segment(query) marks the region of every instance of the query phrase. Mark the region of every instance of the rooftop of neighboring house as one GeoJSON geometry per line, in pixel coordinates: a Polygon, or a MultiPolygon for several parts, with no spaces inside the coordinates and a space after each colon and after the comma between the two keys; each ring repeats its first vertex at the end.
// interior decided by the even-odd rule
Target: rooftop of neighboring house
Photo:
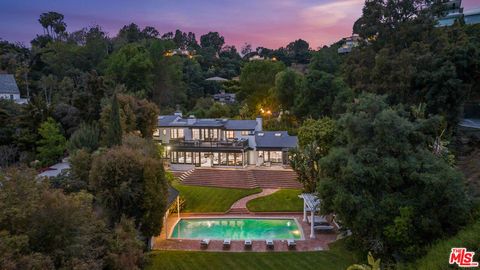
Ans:
{"type": "Polygon", "coordinates": [[[0,94],[20,94],[19,90],[14,77],[12,74],[0,74],[0,94]]]}
{"type": "Polygon", "coordinates": [[[196,118],[193,116],[186,118],[182,117],[178,112],[174,115],[165,115],[159,116],[158,121],[158,127],[201,127],[224,128],[230,130],[255,130],[257,126],[258,122],[257,120],[241,120],[219,119],[196,118]]]}
{"type": "Polygon", "coordinates": [[[261,148],[265,149],[272,148],[295,148],[298,144],[298,140],[297,136],[290,136],[287,131],[256,131],[255,134],[256,147],[261,149],[261,148]]]}

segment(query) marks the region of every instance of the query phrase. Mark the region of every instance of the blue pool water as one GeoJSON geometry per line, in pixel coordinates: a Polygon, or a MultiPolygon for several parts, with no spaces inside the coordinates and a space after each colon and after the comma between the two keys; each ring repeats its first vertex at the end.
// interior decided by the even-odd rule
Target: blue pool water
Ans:
{"type": "Polygon", "coordinates": [[[263,239],[301,239],[302,235],[299,227],[294,219],[279,219],[245,218],[193,218],[189,219],[180,219],[174,228],[170,238],[183,239],[224,239],[229,238],[233,240],[237,240],[250,239],[254,240],[263,239]]]}

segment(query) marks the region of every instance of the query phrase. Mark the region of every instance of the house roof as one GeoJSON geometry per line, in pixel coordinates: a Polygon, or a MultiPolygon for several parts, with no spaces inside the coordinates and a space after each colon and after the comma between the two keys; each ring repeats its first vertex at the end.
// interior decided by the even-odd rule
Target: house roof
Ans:
{"type": "Polygon", "coordinates": [[[196,118],[182,118],[178,116],[172,115],[168,115],[164,116],[159,116],[158,125],[160,127],[202,127],[223,128],[231,130],[254,130],[257,124],[256,120],[238,120],[218,119],[196,118]]]}
{"type": "Polygon", "coordinates": [[[226,129],[231,130],[255,130],[255,129],[257,125],[257,121],[255,120],[228,120],[224,125],[226,129]]]}
{"type": "Polygon", "coordinates": [[[167,202],[168,206],[171,206],[175,201],[179,194],[179,191],[174,188],[170,186],[168,188],[168,197],[167,202]]]}
{"type": "Polygon", "coordinates": [[[480,129],[480,119],[475,119],[471,118],[469,119],[462,119],[459,124],[459,126],[463,127],[476,129],[480,129]]]}
{"type": "Polygon", "coordinates": [[[181,118],[180,116],[174,115],[163,115],[158,117],[158,126],[168,126],[173,122],[179,118],[181,118]]]}
{"type": "Polygon", "coordinates": [[[297,136],[290,136],[287,131],[256,131],[255,134],[256,148],[275,148],[279,149],[288,148],[294,148],[297,146],[298,142],[297,136]]]}
{"type": "Polygon", "coordinates": [[[14,77],[12,74],[0,74],[0,93],[5,94],[20,94],[19,90],[14,77]]]}
{"type": "Polygon", "coordinates": [[[222,82],[227,81],[229,80],[221,77],[215,76],[216,77],[207,78],[206,81],[215,81],[222,82]]]}

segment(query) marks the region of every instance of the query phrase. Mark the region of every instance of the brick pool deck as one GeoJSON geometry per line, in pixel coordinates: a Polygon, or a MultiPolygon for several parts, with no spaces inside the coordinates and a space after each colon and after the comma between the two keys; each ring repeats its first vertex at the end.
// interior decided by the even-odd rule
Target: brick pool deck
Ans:
{"type": "MultiPolygon", "coordinates": [[[[166,230],[169,236],[174,226],[178,220],[177,214],[171,214],[167,221],[166,228],[164,227],[160,236],[153,238],[153,250],[178,250],[201,251],[208,251],[241,252],[245,251],[262,252],[288,251],[286,240],[274,240],[274,249],[272,250],[266,248],[265,240],[253,240],[253,245],[251,249],[245,250],[243,240],[232,240],[230,249],[226,250],[223,249],[223,240],[212,240],[207,248],[201,248],[200,244],[200,240],[172,239],[167,239],[166,230]]],[[[310,226],[307,222],[303,222],[303,215],[300,213],[262,213],[238,215],[239,214],[221,214],[217,213],[207,214],[195,214],[181,214],[181,218],[193,217],[204,218],[208,217],[213,218],[259,218],[263,217],[267,218],[295,218],[301,227],[304,240],[296,240],[296,248],[291,251],[310,251],[327,250],[330,243],[334,242],[337,238],[337,232],[330,233],[320,232],[315,232],[315,239],[310,239],[310,226]]]]}

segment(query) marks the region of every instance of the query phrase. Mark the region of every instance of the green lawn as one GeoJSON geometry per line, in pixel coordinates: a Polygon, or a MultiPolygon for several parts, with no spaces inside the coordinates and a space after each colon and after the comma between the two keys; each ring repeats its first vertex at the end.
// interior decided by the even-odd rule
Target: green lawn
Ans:
{"type": "Polygon", "coordinates": [[[341,241],[338,241],[332,245],[332,249],[328,251],[306,252],[219,252],[181,251],[154,251],[148,254],[148,264],[145,269],[149,270],[158,269],[166,270],[175,269],[189,270],[190,269],[232,269],[247,270],[258,269],[272,269],[333,270],[338,269],[344,270],[350,265],[358,262],[353,254],[345,250],[341,241]]]}
{"type": "Polygon", "coordinates": [[[299,212],[303,211],[303,202],[298,196],[301,192],[301,190],[295,189],[282,189],[268,196],[258,198],[248,202],[247,207],[250,211],[255,212],[299,212]]]}
{"type": "Polygon", "coordinates": [[[222,188],[202,187],[182,185],[175,181],[171,185],[180,192],[180,196],[185,199],[185,207],[181,212],[224,212],[228,210],[233,203],[243,197],[253,194],[261,192],[261,189],[240,189],[222,188]]]}

